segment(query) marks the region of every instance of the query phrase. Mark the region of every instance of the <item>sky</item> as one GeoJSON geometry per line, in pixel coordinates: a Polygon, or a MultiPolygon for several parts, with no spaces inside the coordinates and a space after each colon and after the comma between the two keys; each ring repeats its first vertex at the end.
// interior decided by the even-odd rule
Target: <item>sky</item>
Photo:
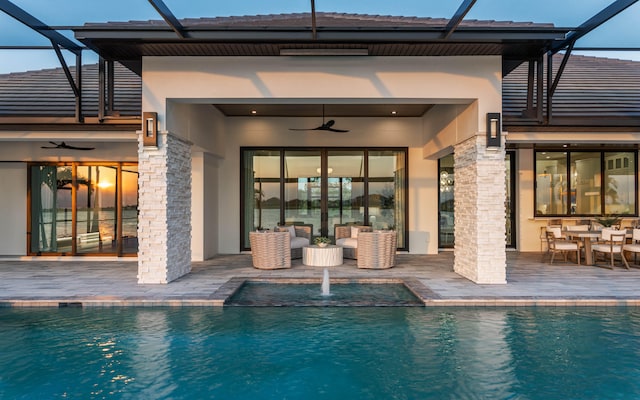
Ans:
{"type": "MultiPolygon", "coordinates": [[[[69,27],[82,25],[86,22],[96,22],[162,19],[147,0],[12,0],[13,3],[71,39],[73,34],[69,27]]],[[[524,21],[552,23],[560,27],[576,27],[609,5],[614,0],[477,0],[466,19],[524,21]]],[[[310,12],[310,0],[163,0],[177,18],[188,18],[310,12]]],[[[315,0],[316,12],[329,12],[450,18],[463,0],[315,0]]],[[[636,51],[605,52],[601,51],[576,51],[573,53],[640,61],[640,30],[636,28],[640,20],[640,3],[639,1],[578,41],[575,47],[620,48],[632,48],[636,51]]],[[[60,67],[53,50],[0,50],[0,74],[60,67]]],[[[0,46],[47,46],[51,43],[42,36],[0,11],[0,46]]],[[[97,63],[97,55],[86,50],[83,54],[83,63],[97,63]]],[[[75,65],[75,58],[65,50],[65,57],[70,65],[75,65]]]]}

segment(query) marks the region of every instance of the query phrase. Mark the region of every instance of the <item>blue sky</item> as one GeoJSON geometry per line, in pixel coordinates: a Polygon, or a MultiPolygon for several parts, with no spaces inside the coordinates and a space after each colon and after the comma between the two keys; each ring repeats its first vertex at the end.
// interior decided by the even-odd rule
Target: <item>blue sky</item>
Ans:
{"type": "MultiPolygon", "coordinates": [[[[59,27],[77,26],[89,22],[161,19],[147,0],[13,0],[14,3],[50,26],[59,27]]],[[[476,19],[549,22],[561,27],[573,27],[579,25],[610,4],[613,0],[478,0],[466,19],[476,19]]],[[[163,0],[178,18],[310,12],[310,0],[163,0]]],[[[388,15],[450,18],[463,0],[316,0],[316,11],[388,15]]],[[[636,28],[640,20],[640,1],[577,42],[576,47],[611,47],[640,48],[640,30],[636,28]]],[[[59,64],[52,50],[0,50],[0,73],[16,72],[46,68],[58,68],[59,64]]],[[[33,45],[49,45],[49,41],[0,11],[0,46],[33,45]]],[[[640,60],[640,51],[626,52],[598,52],[588,54],[615,58],[640,60]]],[[[88,51],[83,54],[84,63],[96,62],[97,57],[88,51]]],[[[72,37],[70,30],[60,30],[63,34],[72,37]]],[[[75,60],[69,56],[68,61],[74,65],[75,60]]]]}

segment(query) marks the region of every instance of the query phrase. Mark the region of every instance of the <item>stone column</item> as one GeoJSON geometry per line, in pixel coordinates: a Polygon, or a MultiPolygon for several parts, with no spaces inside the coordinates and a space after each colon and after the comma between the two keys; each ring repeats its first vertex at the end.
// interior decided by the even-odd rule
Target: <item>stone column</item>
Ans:
{"type": "Polygon", "coordinates": [[[454,271],[478,284],[506,284],[506,252],[505,181],[506,177],[504,139],[501,147],[496,149],[486,147],[486,136],[482,133],[455,145],[454,154],[455,183],[454,188],[455,234],[454,271]]]}
{"type": "Polygon", "coordinates": [[[190,272],[191,264],[191,143],[169,133],[158,133],[159,147],[144,147],[140,135],[138,151],[139,164],[138,168],[139,204],[138,239],[139,243],[138,256],[138,284],[166,284],[190,272]]]}

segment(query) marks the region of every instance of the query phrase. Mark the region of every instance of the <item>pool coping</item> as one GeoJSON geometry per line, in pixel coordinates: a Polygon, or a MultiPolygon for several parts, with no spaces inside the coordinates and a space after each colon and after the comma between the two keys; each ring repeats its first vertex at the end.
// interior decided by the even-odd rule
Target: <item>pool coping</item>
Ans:
{"type": "MultiPolygon", "coordinates": [[[[53,307],[57,308],[76,307],[225,307],[228,299],[246,282],[303,283],[321,284],[321,278],[305,277],[292,278],[284,277],[231,277],[216,290],[207,296],[197,295],[192,296],[186,295],[116,296],[76,296],[47,298],[27,296],[9,299],[0,299],[0,308],[39,307],[53,307]]],[[[477,296],[442,297],[418,279],[414,277],[340,277],[331,279],[331,283],[401,283],[422,301],[425,307],[640,307],[640,296],[632,297],[623,297],[603,296],[599,297],[579,296],[477,296]]]]}

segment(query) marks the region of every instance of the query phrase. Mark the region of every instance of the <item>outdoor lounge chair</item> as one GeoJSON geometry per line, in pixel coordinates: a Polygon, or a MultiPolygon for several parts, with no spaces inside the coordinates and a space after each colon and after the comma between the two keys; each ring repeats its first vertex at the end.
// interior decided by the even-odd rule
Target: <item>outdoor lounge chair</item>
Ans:
{"type": "Polygon", "coordinates": [[[381,269],[392,268],[395,264],[395,257],[397,249],[397,231],[375,231],[373,232],[360,232],[358,238],[358,250],[357,268],[381,269]]]}
{"type": "Polygon", "coordinates": [[[297,259],[302,258],[302,247],[311,245],[311,241],[313,229],[313,225],[309,224],[304,224],[296,225],[286,225],[276,226],[274,229],[275,232],[288,232],[290,235],[290,243],[291,259],[297,259]]]}
{"type": "Polygon", "coordinates": [[[250,232],[249,235],[253,266],[258,269],[272,269],[291,268],[291,260],[290,237],[288,232],[268,232],[250,232]]]}
{"type": "Polygon", "coordinates": [[[335,244],[343,247],[343,258],[358,259],[358,238],[360,232],[371,232],[372,230],[371,226],[357,225],[340,225],[336,224],[334,227],[335,244]]]}

